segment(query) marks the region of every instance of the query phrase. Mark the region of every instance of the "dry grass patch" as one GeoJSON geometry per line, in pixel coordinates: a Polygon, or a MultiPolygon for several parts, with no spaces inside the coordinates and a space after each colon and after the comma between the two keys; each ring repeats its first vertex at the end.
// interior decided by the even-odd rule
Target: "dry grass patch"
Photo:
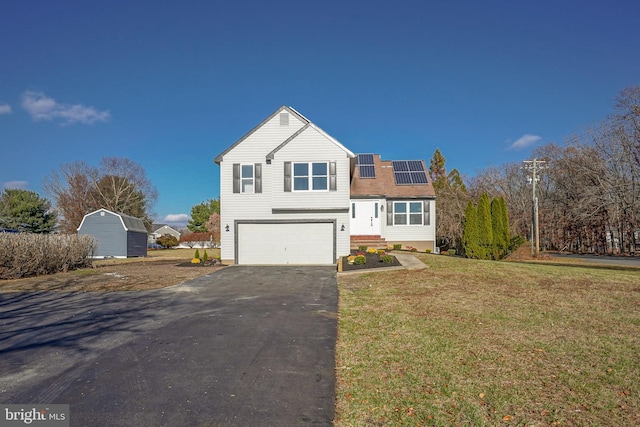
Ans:
{"type": "MultiPolygon", "coordinates": [[[[97,260],[93,261],[94,267],[70,271],[69,272],[10,280],[0,280],[0,292],[63,291],[81,291],[85,292],[96,291],[121,291],[155,289],[170,286],[208,274],[224,267],[216,266],[191,266],[190,261],[193,257],[194,249],[168,249],[149,251],[149,256],[142,258],[113,259],[97,260]],[[186,264],[190,267],[182,267],[178,264],[186,264]]],[[[211,258],[215,258],[219,253],[219,249],[207,250],[211,258]]]]}
{"type": "Polygon", "coordinates": [[[422,257],[431,268],[427,270],[377,273],[340,277],[340,316],[337,358],[337,425],[574,425],[640,425],[640,272],[625,270],[616,271],[591,268],[505,263],[426,255],[422,257]]]}

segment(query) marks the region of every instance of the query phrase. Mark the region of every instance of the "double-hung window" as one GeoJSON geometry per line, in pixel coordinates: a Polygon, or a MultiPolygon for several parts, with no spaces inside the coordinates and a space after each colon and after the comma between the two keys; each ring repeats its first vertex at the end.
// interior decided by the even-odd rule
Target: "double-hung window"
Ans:
{"type": "Polygon", "coordinates": [[[242,164],[241,167],[241,193],[254,193],[254,164],[242,164]]]}
{"type": "Polygon", "coordinates": [[[293,163],[293,191],[326,191],[329,189],[328,184],[329,177],[328,164],[327,162],[310,162],[306,163],[293,163]]]}
{"type": "Polygon", "coordinates": [[[261,163],[247,164],[233,163],[233,193],[245,193],[249,194],[256,193],[262,193],[262,167],[261,163]]]}
{"type": "Polygon", "coordinates": [[[394,209],[393,213],[394,225],[423,225],[423,202],[394,202],[394,209]]]}

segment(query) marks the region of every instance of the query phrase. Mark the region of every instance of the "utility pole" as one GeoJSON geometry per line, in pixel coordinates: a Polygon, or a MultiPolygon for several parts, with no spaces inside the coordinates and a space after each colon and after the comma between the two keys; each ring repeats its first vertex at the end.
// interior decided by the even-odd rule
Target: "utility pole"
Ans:
{"type": "Polygon", "coordinates": [[[539,258],[540,246],[538,212],[538,198],[536,192],[536,184],[539,179],[537,173],[540,168],[544,167],[545,161],[534,158],[533,160],[528,160],[524,161],[525,165],[525,169],[532,171],[532,176],[528,177],[532,185],[532,255],[539,258]]]}

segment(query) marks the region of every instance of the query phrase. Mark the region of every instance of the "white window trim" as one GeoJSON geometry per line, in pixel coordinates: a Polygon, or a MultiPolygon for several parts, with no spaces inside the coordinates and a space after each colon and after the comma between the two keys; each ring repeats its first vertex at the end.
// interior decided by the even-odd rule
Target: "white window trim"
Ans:
{"type": "Polygon", "coordinates": [[[255,165],[251,163],[246,163],[248,164],[240,164],[240,192],[246,194],[251,194],[255,193],[255,165]],[[250,166],[251,168],[251,176],[250,178],[246,177],[243,176],[244,166],[250,166]],[[245,192],[243,183],[246,181],[244,180],[251,180],[251,191],[246,191],[245,192]]]}
{"type": "MultiPolygon", "coordinates": [[[[393,201],[393,226],[424,226],[424,206],[423,202],[413,201],[393,201]],[[416,224],[411,224],[410,220],[412,213],[410,209],[410,203],[420,203],[420,222],[416,224]],[[396,215],[402,215],[406,216],[406,224],[400,224],[396,223],[396,215]],[[397,213],[396,205],[402,204],[406,206],[406,213],[397,213]]],[[[413,215],[417,215],[416,211],[413,215]]]]}
{"type": "Polygon", "coordinates": [[[330,187],[330,182],[329,184],[330,177],[329,162],[323,161],[314,161],[312,162],[291,162],[291,176],[292,180],[291,191],[296,192],[328,192],[330,187]],[[322,189],[313,189],[313,177],[324,177],[326,180],[326,188],[322,189]],[[305,164],[308,165],[308,175],[302,176],[295,176],[295,165],[305,164]],[[326,175],[313,175],[313,164],[326,164],[326,175]],[[296,178],[301,179],[300,178],[307,177],[308,188],[305,190],[300,190],[295,188],[295,184],[296,178]]]}

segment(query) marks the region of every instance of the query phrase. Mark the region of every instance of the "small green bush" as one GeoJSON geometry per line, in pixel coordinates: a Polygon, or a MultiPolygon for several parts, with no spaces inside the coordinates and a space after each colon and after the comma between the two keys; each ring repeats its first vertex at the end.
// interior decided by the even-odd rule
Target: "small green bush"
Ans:
{"type": "Polygon", "coordinates": [[[394,257],[390,255],[381,255],[380,258],[381,259],[383,263],[387,263],[388,264],[393,263],[394,257]]]}
{"type": "Polygon", "coordinates": [[[362,265],[366,263],[366,257],[363,255],[359,255],[355,257],[354,262],[355,265],[362,265]]]}
{"type": "Polygon", "coordinates": [[[385,255],[386,253],[387,252],[383,249],[378,249],[377,252],[379,255],[385,255]]]}
{"type": "Polygon", "coordinates": [[[368,246],[362,245],[361,245],[358,247],[359,251],[364,251],[366,252],[368,248],[368,246]]]}
{"type": "Polygon", "coordinates": [[[394,244],[393,247],[394,250],[401,250],[402,246],[402,244],[394,244]]]}
{"type": "Polygon", "coordinates": [[[206,263],[208,260],[208,254],[205,248],[203,256],[203,263],[206,263]]]}
{"type": "Polygon", "coordinates": [[[426,249],[425,252],[428,253],[428,254],[432,252],[431,249],[426,249]]]}
{"type": "Polygon", "coordinates": [[[198,249],[196,249],[195,253],[194,258],[200,259],[200,254],[198,249]]]}
{"type": "Polygon", "coordinates": [[[449,249],[448,252],[449,255],[454,255],[456,254],[456,250],[454,249],[449,249]]]}

